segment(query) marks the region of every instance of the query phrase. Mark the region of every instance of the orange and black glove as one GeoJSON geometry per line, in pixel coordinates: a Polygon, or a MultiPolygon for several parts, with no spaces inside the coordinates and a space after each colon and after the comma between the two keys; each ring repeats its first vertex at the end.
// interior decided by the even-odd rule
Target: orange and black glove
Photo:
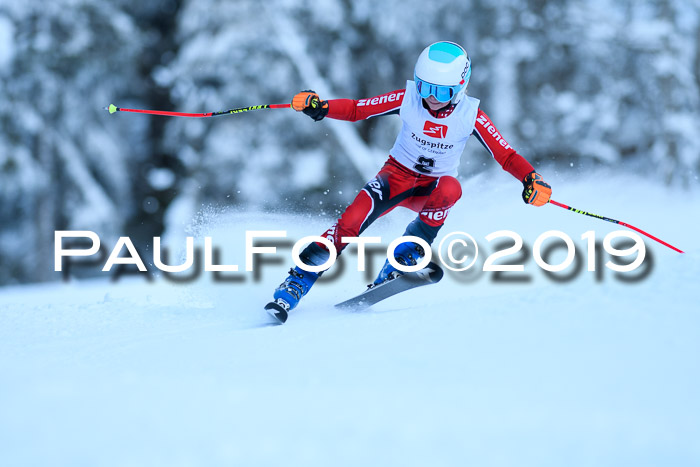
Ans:
{"type": "Polygon", "coordinates": [[[552,191],[551,186],[544,181],[542,176],[533,170],[524,178],[523,182],[524,188],[522,194],[523,199],[525,203],[537,206],[543,206],[549,202],[552,191]]]}
{"type": "Polygon", "coordinates": [[[327,101],[322,101],[316,92],[311,90],[305,90],[295,95],[292,100],[292,108],[297,111],[301,111],[310,117],[315,121],[321,121],[327,114],[329,109],[329,105],[327,101]]]}

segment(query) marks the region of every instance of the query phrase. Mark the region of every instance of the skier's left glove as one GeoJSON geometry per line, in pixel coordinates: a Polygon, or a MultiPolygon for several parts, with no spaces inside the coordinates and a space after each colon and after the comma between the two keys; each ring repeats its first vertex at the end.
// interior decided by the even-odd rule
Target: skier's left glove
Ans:
{"type": "Polygon", "coordinates": [[[295,95],[292,100],[292,108],[297,111],[301,111],[310,117],[315,121],[320,121],[328,114],[329,106],[328,101],[322,101],[316,92],[311,90],[305,90],[295,95]]]}
{"type": "Polygon", "coordinates": [[[552,191],[551,186],[544,181],[541,175],[534,171],[532,171],[524,178],[523,182],[524,188],[522,194],[524,202],[536,206],[542,206],[548,203],[550,199],[552,191]]]}

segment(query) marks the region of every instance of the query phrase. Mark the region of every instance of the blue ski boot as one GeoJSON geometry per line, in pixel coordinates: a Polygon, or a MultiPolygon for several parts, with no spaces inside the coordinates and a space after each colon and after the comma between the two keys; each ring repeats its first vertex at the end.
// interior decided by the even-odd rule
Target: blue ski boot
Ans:
{"type": "MultiPolygon", "coordinates": [[[[412,242],[405,242],[398,245],[394,251],[394,257],[399,264],[406,266],[412,266],[417,264],[418,262],[425,254],[423,247],[416,243],[412,242]]],[[[373,287],[402,275],[403,273],[390,264],[387,258],[385,263],[374,282],[369,287],[373,287]]]]}
{"type": "Polygon", "coordinates": [[[319,273],[305,271],[298,266],[289,270],[289,275],[285,281],[276,289],[273,295],[273,302],[268,303],[265,308],[270,314],[282,323],[286,322],[289,312],[297,306],[302,297],[306,295],[315,282],[319,278],[319,273]]]}
{"type": "MultiPolygon", "coordinates": [[[[282,284],[275,289],[273,296],[273,301],[268,303],[264,308],[267,312],[281,323],[285,323],[289,314],[298,304],[302,297],[306,295],[319,277],[324,272],[308,272],[297,266],[289,270],[289,275],[282,284]]],[[[300,258],[304,264],[315,266],[316,265],[324,264],[328,258],[329,252],[323,249],[313,242],[300,254],[300,258]]]]}

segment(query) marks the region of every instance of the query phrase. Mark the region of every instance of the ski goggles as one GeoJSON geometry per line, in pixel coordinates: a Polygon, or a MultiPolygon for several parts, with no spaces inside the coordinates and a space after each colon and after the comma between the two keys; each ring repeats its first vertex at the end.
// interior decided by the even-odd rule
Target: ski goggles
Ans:
{"type": "Polygon", "coordinates": [[[420,96],[426,99],[432,95],[440,102],[449,102],[464,86],[466,81],[462,80],[460,84],[450,86],[446,85],[436,85],[423,80],[414,75],[414,79],[416,84],[416,88],[420,96]]]}

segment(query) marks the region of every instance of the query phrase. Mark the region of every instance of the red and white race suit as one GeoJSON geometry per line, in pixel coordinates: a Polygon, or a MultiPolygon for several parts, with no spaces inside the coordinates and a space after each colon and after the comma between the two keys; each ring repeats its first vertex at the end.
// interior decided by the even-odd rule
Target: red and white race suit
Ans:
{"type": "Polygon", "coordinates": [[[479,100],[466,96],[458,103],[435,112],[428,109],[416,91],[414,81],[408,81],[406,88],[370,98],[357,100],[345,99],[329,100],[328,118],[356,121],[389,114],[398,114],[402,121],[402,127],[387,161],[374,179],[368,182],[334,225],[323,234],[340,252],[347,245],[341,242],[341,237],[355,237],[362,233],[373,221],[398,206],[404,206],[419,213],[419,219],[436,231],[443,225],[449,211],[462,195],[461,186],[456,176],[462,152],[469,137],[473,134],[504,169],[520,181],[533,170],[532,166],[507,143],[485,113],[479,107],[479,100]]]}

